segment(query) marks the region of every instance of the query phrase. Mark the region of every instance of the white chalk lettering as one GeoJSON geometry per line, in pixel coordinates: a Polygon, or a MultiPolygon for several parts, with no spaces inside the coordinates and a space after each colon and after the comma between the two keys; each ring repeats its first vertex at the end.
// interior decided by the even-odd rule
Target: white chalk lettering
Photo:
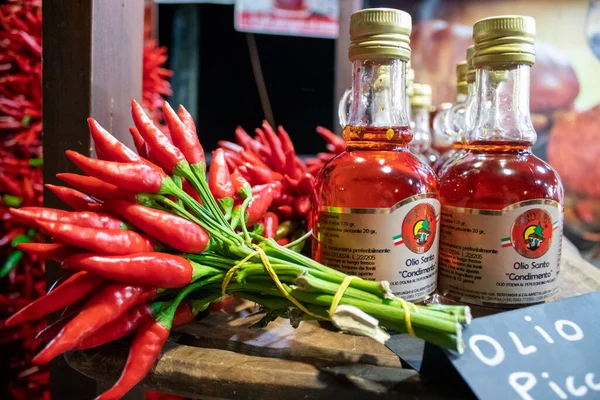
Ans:
{"type": "MultiPolygon", "coordinates": [[[[549,380],[548,385],[557,395],[560,399],[564,400],[568,398],[568,397],[560,387],[554,381],[550,381],[549,380]]],[[[548,379],[550,375],[546,372],[542,372],[541,376],[544,378],[548,379]]]]}
{"type": "Polygon", "coordinates": [[[513,341],[518,350],[521,355],[527,355],[533,353],[537,351],[536,347],[532,345],[524,346],[523,344],[516,334],[512,332],[508,332],[509,335],[513,341]]]}
{"type": "Polygon", "coordinates": [[[591,389],[596,391],[600,391],[600,382],[595,382],[593,381],[594,375],[593,373],[587,373],[584,379],[587,386],[591,389]]]}
{"type": "Polygon", "coordinates": [[[509,375],[509,383],[513,388],[521,397],[524,400],[535,400],[527,393],[536,385],[537,381],[534,375],[528,372],[514,372],[509,375]],[[525,379],[525,381],[520,384],[519,380],[525,379]]]}
{"type": "Polygon", "coordinates": [[[583,396],[588,392],[588,388],[586,386],[582,385],[577,388],[575,386],[575,378],[572,376],[568,376],[565,381],[566,385],[566,389],[574,396],[579,397],[583,396]]]}
{"type": "Polygon", "coordinates": [[[505,354],[504,350],[500,344],[494,339],[486,335],[481,334],[477,334],[470,337],[469,342],[469,346],[476,356],[484,363],[489,366],[495,366],[500,364],[504,360],[505,354]],[[490,344],[494,347],[495,353],[493,357],[488,357],[484,355],[478,345],[481,340],[490,344]]]}
{"type": "Polygon", "coordinates": [[[540,327],[536,325],[534,328],[537,330],[548,343],[553,344],[554,342],[554,341],[550,335],[544,330],[540,327]]]}
{"type": "Polygon", "coordinates": [[[573,322],[568,320],[559,320],[555,322],[555,327],[558,333],[565,339],[571,341],[577,341],[583,339],[584,335],[583,332],[579,326],[573,322]],[[565,326],[571,327],[574,331],[574,333],[569,334],[563,330],[565,326]]]}

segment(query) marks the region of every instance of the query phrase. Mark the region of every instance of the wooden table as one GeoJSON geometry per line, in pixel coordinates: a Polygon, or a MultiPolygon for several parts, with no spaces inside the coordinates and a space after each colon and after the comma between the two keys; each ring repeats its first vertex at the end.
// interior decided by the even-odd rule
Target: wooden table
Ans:
{"type": "MultiPolygon", "coordinates": [[[[295,331],[286,320],[278,320],[265,329],[249,329],[261,316],[249,313],[247,306],[239,306],[236,313],[214,313],[178,331],[170,340],[156,366],[141,384],[147,389],[194,398],[253,399],[309,399],[350,398],[354,399],[381,398],[428,399],[469,398],[470,394],[459,387],[450,389],[445,385],[435,385],[412,369],[404,368],[396,355],[386,347],[369,338],[340,334],[312,322],[305,322],[295,331]]],[[[66,357],[69,364],[85,375],[98,380],[113,381],[119,376],[128,352],[128,341],[122,341],[86,351],[69,352],[66,357]]],[[[565,247],[561,267],[561,298],[600,290],[600,271],[565,247]]]]}

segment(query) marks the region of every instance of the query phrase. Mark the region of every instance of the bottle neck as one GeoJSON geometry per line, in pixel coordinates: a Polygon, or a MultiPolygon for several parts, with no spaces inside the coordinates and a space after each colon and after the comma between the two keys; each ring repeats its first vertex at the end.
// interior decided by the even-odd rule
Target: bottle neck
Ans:
{"type": "Polygon", "coordinates": [[[456,99],[455,104],[461,103],[465,101],[466,100],[468,96],[468,92],[457,92],[456,95],[456,99]]]}
{"type": "Polygon", "coordinates": [[[430,116],[429,107],[423,106],[412,106],[410,109],[413,122],[414,122],[413,133],[413,139],[410,144],[416,147],[423,148],[427,147],[431,144],[430,121],[430,116]]]}
{"type": "Polygon", "coordinates": [[[476,73],[477,97],[477,108],[472,127],[468,134],[468,141],[471,146],[488,146],[492,144],[496,145],[515,146],[527,148],[533,145],[536,140],[536,134],[532,124],[529,108],[530,66],[526,65],[513,65],[502,69],[487,67],[478,68],[476,73]]]}
{"type": "Polygon", "coordinates": [[[455,148],[461,148],[463,147],[468,125],[467,122],[467,110],[470,100],[475,96],[474,89],[474,84],[469,84],[463,87],[463,91],[457,94],[457,103],[451,107],[447,119],[449,138],[455,148]]]}
{"type": "Polygon", "coordinates": [[[406,100],[405,71],[406,63],[399,59],[383,59],[357,60],[353,62],[352,100],[348,120],[348,125],[344,130],[344,136],[348,144],[349,149],[359,146],[386,148],[406,147],[412,138],[409,128],[410,124],[407,113],[406,100]]]}

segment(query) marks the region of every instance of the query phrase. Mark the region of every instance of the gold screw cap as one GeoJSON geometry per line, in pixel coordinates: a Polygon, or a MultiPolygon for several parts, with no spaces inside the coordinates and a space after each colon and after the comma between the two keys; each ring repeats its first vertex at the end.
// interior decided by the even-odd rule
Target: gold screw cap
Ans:
{"type": "Polygon", "coordinates": [[[431,86],[426,84],[414,83],[413,86],[413,93],[410,99],[410,105],[413,107],[429,107],[432,102],[432,90],[431,86]]]}
{"type": "Polygon", "coordinates": [[[471,83],[475,82],[476,71],[474,66],[473,63],[473,57],[475,52],[474,45],[467,47],[467,58],[466,58],[468,69],[467,73],[466,78],[467,83],[471,83]]]}
{"type": "Polygon", "coordinates": [[[412,20],[409,14],[400,10],[388,8],[363,9],[352,14],[350,24],[350,37],[351,43],[348,52],[350,61],[373,58],[398,58],[407,62],[410,58],[410,35],[412,31],[412,20]]]}
{"type": "Polygon", "coordinates": [[[512,64],[522,64],[533,65],[535,61],[534,41],[536,33],[536,24],[534,18],[526,16],[509,15],[505,16],[498,16],[486,18],[476,22],[473,28],[473,37],[475,44],[475,54],[473,59],[473,63],[475,67],[487,65],[488,66],[512,64]]]}
{"type": "Polygon", "coordinates": [[[467,93],[468,84],[466,80],[467,78],[468,66],[466,61],[462,61],[456,65],[457,90],[458,93],[467,93]]]}

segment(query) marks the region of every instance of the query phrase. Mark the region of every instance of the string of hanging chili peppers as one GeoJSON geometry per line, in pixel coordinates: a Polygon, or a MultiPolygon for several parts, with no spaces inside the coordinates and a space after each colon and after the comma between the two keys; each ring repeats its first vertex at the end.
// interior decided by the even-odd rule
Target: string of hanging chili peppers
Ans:
{"type": "MultiPolygon", "coordinates": [[[[9,315],[45,293],[44,259],[63,259],[73,248],[60,244],[38,244],[29,242],[42,239],[37,229],[31,229],[21,220],[25,215],[18,216],[8,213],[8,207],[40,207],[43,201],[41,136],[42,132],[41,79],[41,33],[42,27],[41,0],[10,0],[0,3],[0,214],[2,221],[0,228],[0,350],[4,362],[0,364],[0,398],[27,399],[48,398],[48,371],[42,366],[32,366],[30,360],[43,343],[36,334],[44,329],[45,322],[41,320],[15,327],[5,327],[3,321],[9,315]]],[[[143,52],[143,105],[156,123],[162,120],[163,95],[172,94],[167,79],[173,73],[163,68],[166,58],[166,48],[158,46],[157,41],[147,40],[143,52]]],[[[52,191],[67,204],[81,211],[90,211],[94,208],[87,205],[91,197],[69,188],[51,187],[52,191]]],[[[84,181],[86,188],[99,182],[84,181]]],[[[99,186],[94,196],[106,188],[99,186]]]]}

